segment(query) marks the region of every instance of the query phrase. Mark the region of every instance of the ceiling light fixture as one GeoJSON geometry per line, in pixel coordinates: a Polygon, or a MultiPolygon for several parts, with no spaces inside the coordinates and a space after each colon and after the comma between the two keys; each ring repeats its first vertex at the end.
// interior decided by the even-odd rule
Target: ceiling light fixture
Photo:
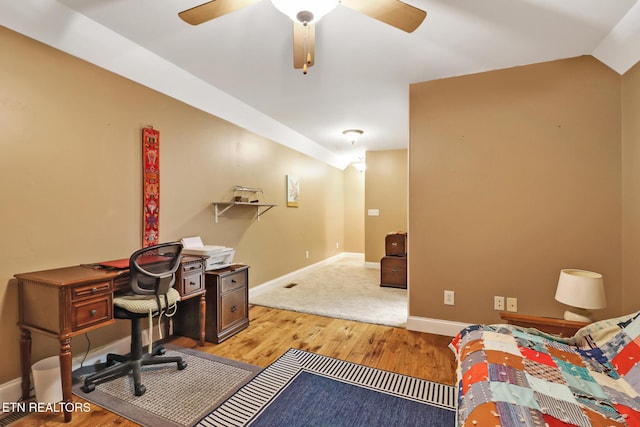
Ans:
{"type": "Polygon", "coordinates": [[[313,30],[310,25],[315,23],[328,13],[335,9],[339,3],[339,0],[271,0],[274,7],[287,16],[295,23],[298,22],[302,24],[303,50],[304,65],[302,66],[303,74],[307,74],[308,68],[314,62],[312,57],[310,44],[312,44],[313,30]]]}
{"type": "Polygon", "coordinates": [[[353,144],[358,141],[359,137],[363,134],[363,131],[358,129],[349,129],[342,132],[350,143],[353,144]]]}

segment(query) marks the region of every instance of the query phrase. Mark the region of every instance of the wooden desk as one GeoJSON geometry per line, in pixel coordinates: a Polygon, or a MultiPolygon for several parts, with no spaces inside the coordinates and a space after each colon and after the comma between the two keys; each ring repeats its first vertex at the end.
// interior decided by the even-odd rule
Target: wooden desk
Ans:
{"type": "MultiPolygon", "coordinates": [[[[111,270],[90,266],[74,266],[35,272],[17,274],[19,294],[19,320],[18,325],[21,331],[20,343],[22,387],[21,391],[23,399],[29,399],[31,359],[31,333],[34,332],[58,339],[60,344],[59,353],[63,402],[72,403],[72,364],[71,341],[72,337],[115,323],[113,316],[113,293],[128,290],[129,270],[111,270]]],[[[204,344],[206,305],[204,279],[205,258],[187,256],[182,258],[181,266],[176,276],[176,289],[180,292],[183,299],[199,296],[200,341],[204,344]]],[[[64,405],[65,409],[64,416],[65,422],[71,421],[72,415],[66,408],[74,405],[64,405]]]]}

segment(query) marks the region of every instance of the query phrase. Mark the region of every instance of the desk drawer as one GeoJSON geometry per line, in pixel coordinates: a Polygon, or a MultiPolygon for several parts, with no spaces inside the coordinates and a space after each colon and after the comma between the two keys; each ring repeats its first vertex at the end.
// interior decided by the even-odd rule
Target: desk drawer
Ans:
{"type": "Polygon", "coordinates": [[[190,273],[195,271],[199,272],[203,270],[204,266],[202,260],[198,259],[199,260],[193,261],[183,262],[181,265],[181,269],[182,273],[186,275],[190,273]]]}
{"type": "Polygon", "coordinates": [[[72,303],[72,316],[71,320],[72,324],[72,330],[75,331],[103,322],[107,321],[112,319],[112,296],[109,292],[109,294],[94,298],[77,301],[72,303]]]}
{"type": "Polygon", "coordinates": [[[225,293],[235,289],[247,286],[247,279],[246,270],[244,270],[222,277],[221,284],[221,294],[225,294],[225,293]]]}
{"type": "Polygon", "coordinates": [[[76,300],[88,297],[99,295],[107,294],[111,293],[112,289],[111,282],[105,282],[95,283],[87,285],[77,286],[72,289],[72,300],[76,300]]]}
{"type": "Polygon", "coordinates": [[[192,294],[202,292],[204,289],[204,275],[200,270],[198,272],[186,275],[182,277],[182,282],[178,290],[182,297],[186,297],[192,294]]]}

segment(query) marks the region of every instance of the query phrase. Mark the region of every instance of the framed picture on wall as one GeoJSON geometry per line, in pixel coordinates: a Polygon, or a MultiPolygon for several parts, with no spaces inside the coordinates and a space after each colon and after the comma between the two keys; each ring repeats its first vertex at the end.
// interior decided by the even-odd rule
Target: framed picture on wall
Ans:
{"type": "Polygon", "coordinates": [[[299,194],[300,190],[299,185],[299,177],[291,175],[287,175],[287,207],[299,207],[299,194]]]}

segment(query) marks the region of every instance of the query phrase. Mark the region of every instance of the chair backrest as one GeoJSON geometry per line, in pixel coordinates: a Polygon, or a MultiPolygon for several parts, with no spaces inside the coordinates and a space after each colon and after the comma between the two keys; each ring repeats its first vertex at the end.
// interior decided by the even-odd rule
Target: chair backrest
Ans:
{"type": "Polygon", "coordinates": [[[183,247],[181,242],[171,242],[152,246],[138,250],[132,254],[129,261],[130,273],[130,285],[131,289],[135,294],[150,295],[165,295],[174,284],[175,280],[175,273],[180,265],[180,258],[183,247]]]}

